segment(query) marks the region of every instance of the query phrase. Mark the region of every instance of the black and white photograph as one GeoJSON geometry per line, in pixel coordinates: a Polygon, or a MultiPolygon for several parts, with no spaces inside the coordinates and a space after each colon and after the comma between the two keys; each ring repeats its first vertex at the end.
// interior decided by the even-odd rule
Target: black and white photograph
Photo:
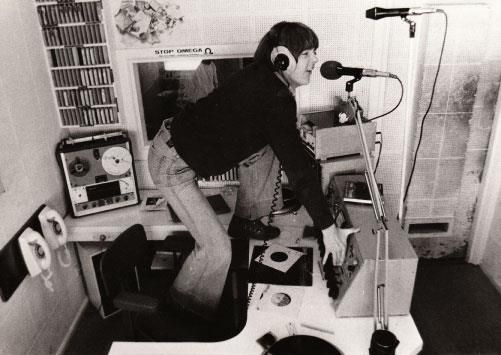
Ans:
{"type": "Polygon", "coordinates": [[[501,123],[501,2],[496,0],[275,0],[2,0],[0,69],[0,355],[202,355],[501,355],[501,123]]]}

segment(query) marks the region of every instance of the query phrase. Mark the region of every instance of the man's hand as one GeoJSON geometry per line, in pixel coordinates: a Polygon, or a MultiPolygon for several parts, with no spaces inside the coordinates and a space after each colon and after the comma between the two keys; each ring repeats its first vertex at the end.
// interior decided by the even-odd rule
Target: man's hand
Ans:
{"type": "Polygon", "coordinates": [[[322,229],[323,241],[325,248],[325,253],[322,261],[324,266],[330,254],[332,257],[333,265],[341,265],[344,261],[346,250],[346,245],[348,236],[361,230],[358,228],[352,228],[342,229],[338,228],[334,225],[333,225],[323,230],[322,229]]]}

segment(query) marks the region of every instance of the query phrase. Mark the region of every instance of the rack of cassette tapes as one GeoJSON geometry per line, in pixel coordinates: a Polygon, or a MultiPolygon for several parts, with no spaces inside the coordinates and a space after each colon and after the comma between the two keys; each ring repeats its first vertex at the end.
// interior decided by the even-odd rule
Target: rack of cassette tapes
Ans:
{"type": "Polygon", "coordinates": [[[82,127],[115,124],[119,122],[117,102],[113,82],[114,82],[102,14],[102,0],[35,0],[35,3],[43,39],[47,52],[49,70],[52,78],[53,88],[62,127],[78,126],[82,127]]]}

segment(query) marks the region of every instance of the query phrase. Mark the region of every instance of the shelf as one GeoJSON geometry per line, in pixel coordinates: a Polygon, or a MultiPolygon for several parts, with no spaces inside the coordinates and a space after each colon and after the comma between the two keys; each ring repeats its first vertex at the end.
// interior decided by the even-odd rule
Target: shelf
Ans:
{"type": "Polygon", "coordinates": [[[52,88],[62,127],[82,127],[115,124],[119,123],[117,100],[115,95],[114,78],[109,56],[109,50],[103,18],[101,0],[52,1],[44,0],[35,0],[42,38],[47,52],[47,64],[52,80],[52,88]]]}
{"type": "Polygon", "coordinates": [[[118,123],[117,109],[116,106],[111,106],[107,107],[88,107],[60,108],[59,111],[62,123],[65,127],[74,126],[86,127],[91,126],[110,124],[114,124],[118,123]]]}
{"type": "Polygon", "coordinates": [[[91,44],[74,45],[66,46],[61,45],[57,46],[45,46],[46,49],[57,49],[70,48],[77,47],[75,48],[82,47],[98,47],[100,46],[107,47],[107,43],[95,43],[91,44]]]}
{"type": "Polygon", "coordinates": [[[110,87],[114,87],[111,85],[91,85],[87,86],[83,85],[84,86],[77,86],[61,87],[57,87],[53,90],[59,91],[64,90],[71,90],[84,89],[103,88],[110,87]]]}
{"type": "Polygon", "coordinates": [[[67,4],[79,3],[83,3],[102,2],[99,0],[60,0],[56,1],[52,0],[35,0],[36,4],[36,6],[50,5],[67,4]]]}

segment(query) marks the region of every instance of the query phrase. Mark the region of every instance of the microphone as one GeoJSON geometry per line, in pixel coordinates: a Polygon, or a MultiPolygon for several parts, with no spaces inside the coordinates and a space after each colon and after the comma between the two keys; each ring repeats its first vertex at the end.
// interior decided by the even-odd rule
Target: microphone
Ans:
{"type": "Polygon", "coordinates": [[[370,69],[359,68],[343,67],[340,62],[334,61],[326,61],[321,65],[320,70],[321,75],[326,79],[331,80],[336,80],[345,75],[352,76],[359,78],[364,76],[369,77],[383,77],[396,78],[397,76],[391,73],[370,69]]]}
{"type": "Polygon", "coordinates": [[[392,17],[396,16],[405,17],[411,15],[419,15],[431,13],[435,13],[440,11],[439,9],[429,8],[423,8],[419,7],[413,8],[391,8],[387,9],[379,7],[375,7],[370,9],[366,10],[366,18],[376,20],[387,17],[392,17]]]}

